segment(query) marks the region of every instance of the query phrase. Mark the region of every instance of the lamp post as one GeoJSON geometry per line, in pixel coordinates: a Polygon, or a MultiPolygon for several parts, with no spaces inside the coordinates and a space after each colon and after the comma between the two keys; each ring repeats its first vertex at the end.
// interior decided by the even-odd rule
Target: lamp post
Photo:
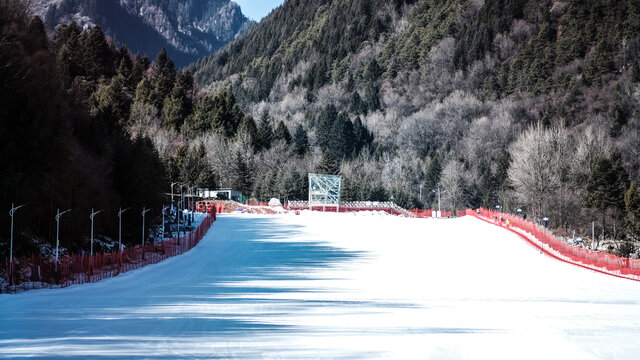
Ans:
{"type": "Polygon", "coordinates": [[[55,258],[56,262],[56,272],[58,269],[59,249],[59,221],[61,216],[71,211],[71,209],[66,210],[61,213],[58,207],[57,212],[55,219],[57,224],[56,227],[56,254],[55,258]]]}
{"type": "Polygon", "coordinates": [[[93,251],[94,225],[94,217],[99,213],[103,211],[103,210],[96,211],[94,212],[93,208],[92,208],[90,216],[91,222],[91,238],[90,255],[93,256],[93,251]]]}
{"type": "Polygon", "coordinates": [[[12,205],[11,209],[9,213],[11,217],[11,222],[10,243],[10,279],[12,284],[13,274],[13,263],[12,259],[13,251],[13,225],[14,215],[17,210],[22,207],[26,205],[25,204],[15,207],[13,202],[12,205]]]}
{"type": "Polygon", "coordinates": [[[165,237],[165,214],[166,210],[170,207],[163,205],[162,216],[162,241],[164,241],[165,237]]]}
{"type": "Polygon", "coordinates": [[[145,238],[144,236],[145,230],[145,217],[147,212],[151,210],[152,209],[146,209],[144,206],[143,208],[142,215],[143,219],[142,228],[142,246],[144,246],[144,242],[145,238]]]}
{"type": "MultiPolygon", "coordinates": [[[[183,187],[185,187],[185,184],[181,183],[180,184],[180,198],[181,202],[179,202],[178,210],[177,215],[180,218],[182,214],[181,212],[182,208],[184,205],[184,196],[183,187]]],[[[181,219],[177,220],[180,221],[180,220],[181,219]]]]}
{"type": "MultiPolygon", "coordinates": [[[[180,237],[180,233],[181,229],[180,228],[180,215],[178,211],[178,237],[180,237]]],[[[178,209],[180,208],[182,203],[183,203],[183,200],[180,200],[178,203],[178,209]]]]}
{"type": "Polygon", "coordinates": [[[174,193],[173,192],[174,186],[177,184],[179,184],[179,182],[174,182],[172,183],[171,184],[171,207],[173,211],[174,198],[173,200],[173,197],[174,193]]]}
{"type": "Polygon", "coordinates": [[[118,216],[119,218],[119,244],[118,251],[120,252],[122,249],[121,233],[122,215],[124,212],[130,209],[130,207],[125,209],[119,208],[118,216]]]}
{"type": "Polygon", "coordinates": [[[190,214],[188,214],[189,218],[189,226],[190,226],[193,220],[193,191],[196,187],[197,186],[193,186],[188,188],[188,192],[190,197],[188,204],[189,204],[189,208],[190,214]]]}
{"type": "MultiPolygon", "coordinates": [[[[433,193],[437,193],[438,199],[438,214],[441,214],[441,192],[439,185],[436,190],[432,190],[433,193]]],[[[446,192],[446,190],[443,191],[446,192]]]]}

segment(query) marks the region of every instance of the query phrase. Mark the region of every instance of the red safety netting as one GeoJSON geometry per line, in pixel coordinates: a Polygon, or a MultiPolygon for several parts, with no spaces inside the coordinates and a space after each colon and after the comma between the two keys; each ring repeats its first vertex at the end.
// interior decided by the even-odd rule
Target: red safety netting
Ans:
{"type": "Polygon", "coordinates": [[[10,278],[10,268],[9,259],[5,259],[5,276],[7,283],[15,283],[7,289],[13,292],[32,289],[43,288],[65,287],[70,285],[97,282],[104,279],[116,276],[121,273],[140,268],[186,252],[193,248],[201,241],[216,219],[215,213],[209,213],[195,230],[183,236],[169,239],[164,241],[145,244],[127,248],[119,252],[104,253],[91,256],[78,254],[60,258],[57,265],[54,257],[39,255],[14,259],[13,268],[13,279],[10,278]]]}
{"type": "Polygon", "coordinates": [[[631,259],[620,257],[604,252],[594,251],[567,243],[557,238],[551,233],[531,222],[514,215],[506,214],[487,209],[467,210],[466,214],[505,228],[519,235],[540,250],[557,259],[607,274],[640,281],[640,259],[631,259]]]}

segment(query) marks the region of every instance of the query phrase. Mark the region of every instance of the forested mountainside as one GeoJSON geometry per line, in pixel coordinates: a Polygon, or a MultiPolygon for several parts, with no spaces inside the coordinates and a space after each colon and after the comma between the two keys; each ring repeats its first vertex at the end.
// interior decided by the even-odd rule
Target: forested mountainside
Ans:
{"type": "MultiPolygon", "coordinates": [[[[436,187],[447,190],[443,195],[444,207],[501,206],[508,209],[522,208],[531,215],[549,217],[555,227],[582,229],[592,220],[597,220],[600,227],[613,235],[613,224],[619,225],[628,213],[623,196],[640,175],[640,116],[639,112],[640,44],[640,4],[631,0],[553,1],[411,0],[385,1],[289,0],[250,30],[218,52],[189,68],[199,86],[209,92],[231,91],[246,112],[256,117],[264,114],[292,129],[300,126],[308,133],[310,145],[316,159],[325,148],[338,157],[347,197],[364,198],[392,197],[404,206],[418,206],[421,192],[424,206],[434,206],[436,187]],[[342,121],[329,133],[338,117],[360,123],[371,132],[375,140],[363,151],[346,155],[325,139],[343,132],[342,121]],[[606,191],[594,185],[605,172],[614,183],[606,191]]],[[[281,169],[271,166],[271,174],[281,169]]]]}
{"type": "Polygon", "coordinates": [[[116,1],[80,0],[32,0],[30,5],[33,11],[43,19],[52,28],[75,20],[82,27],[90,28],[97,25],[119,44],[125,44],[134,52],[149,56],[155,55],[164,46],[176,64],[181,67],[216,51],[252,26],[254,22],[246,18],[237,4],[229,0],[173,0],[169,1],[149,0],[120,0],[116,1]]]}
{"type": "MultiPolygon", "coordinates": [[[[118,241],[118,208],[132,208],[123,218],[123,242],[128,245],[139,243],[142,221],[140,214],[142,207],[162,209],[163,193],[168,189],[162,161],[149,138],[132,136],[110,113],[128,112],[129,98],[136,85],[150,68],[150,61],[139,56],[134,57],[125,48],[117,49],[110,44],[97,26],[90,32],[83,32],[75,25],[61,27],[52,40],[48,37],[42,20],[31,17],[23,0],[1,0],[0,8],[0,203],[4,209],[10,209],[11,203],[18,205],[26,204],[15,215],[14,255],[29,255],[52,248],[43,246],[48,243],[55,247],[56,232],[55,211],[73,210],[60,221],[61,247],[73,251],[88,249],[89,215],[92,209],[104,211],[95,217],[95,230],[100,243],[111,244],[118,241]],[[107,106],[106,99],[118,99],[107,106]],[[118,83],[119,92],[112,91],[118,83]]],[[[0,257],[9,256],[9,216],[1,216],[0,225],[4,230],[0,236],[0,257]]],[[[147,234],[153,226],[150,213],[147,218],[147,234]]],[[[105,250],[100,244],[96,244],[96,252],[105,250]]]]}
{"type": "MultiPolygon", "coordinates": [[[[636,1],[547,2],[543,1],[303,1],[289,0],[223,49],[180,72],[164,49],[152,61],[106,40],[99,27],[85,32],[75,23],[60,26],[48,41],[39,21],[17,11],[3,11],[2,48],[3,104],[2,161],[11,176],[2,176],[3,201],[45,201],[45,205],[33,210],[39,235],[51,230],[51,214],[56,206],[95,206],[96,200],[105,198],[105,204],[151,204],[165,179],[205,187],[233,187],[258,200],[307,198],[307,172],[340,173],[343,177],[342,200],[391,200],[406,208],[437,206],[437,189],[442,190],[442,208],[497,207],[511,212],[520,207],[528,217],[548,217],[553,228],[586,236],[594,219],[598,233],[614,240],[611,250],[629,256],[640,236],[640,69],[639,16],[636,1]],[[24,96],[40,91],[52,96],[24,96]]],[[[20,0],[2,0],[3,7],[20,8],[20,0]]]]}

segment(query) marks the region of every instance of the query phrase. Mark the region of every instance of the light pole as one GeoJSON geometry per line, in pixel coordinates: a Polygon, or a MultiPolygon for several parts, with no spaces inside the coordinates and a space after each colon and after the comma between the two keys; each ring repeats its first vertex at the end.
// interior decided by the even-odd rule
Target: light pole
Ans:
{"type": "Polygon", "coordinates": [[[125,209],[119,208],[118,216],[119,218],[119,244],[118,251],[120,252],[122,248],[121,233],[121,226],[122,220],[121,218],[123,213],[128,210],[130,209],[130,207],[125,209]]]}
{"type": "Polygon", "coordinates": [[[162,216],[162,241],[164,241],[165,237],[165,211],[166,211],[168,207],[163,205],[162,216]]]}
{"type": "Polygon", "coordinates": [[[66,213],[71,211],[71,209],[66,210],[61,213],[58,207],[57,211],[57,215],[55,216],[56,224],[57,222],[56,229],[56,254],[55,258],[56,262],[56,271],[58,266],[59,252],[59,223],[60,217],[66,213]]]}
{"type": "MultiPolygon", "coordinates": [[[[180,233],[181,229],[180,228],[180,215],[178,211],[178,237],[180,237],[180,233]]],[[[180,208],[182,203],[183,203],[183,200],[180,200],[178,203],[178,209],[180,208]]]]}
{"type": "Polygon", "coordinates": [[[14,215],[17,210],[22,207],[26,205],[25,204],[17,206],[15,208],[14,203],[12,203],[12,207],[9,213],[11,217],[11,222],[10,243],[10,269],[11,281],[13,278],[13,264],[12,260],[13,250],[13,225],[14,215]]]}
{"type": "MultiPolygon", "coordinates": [[[[183,187],[185,187],[186,186],[182,183],[180,183],[180,195],[181,203],[179,203],[177,215],[179,219],[180,218],[182,214],[180,210],[184,205],[184,196],[183,187]]],[[[180,221],[180,219],[177,220],[180,221]]]]}
{"type": "Polygon", "coordinates": [[[146,209],[144,206],[143,208],[142,215],[143,219],[142,228],[142,246],[144,246],[144,242],[145,238],[144,236],[145,228],[145,217],[147,212],[151,210],[152,209],[146,209]]]}
{"type": "Polygon", "coordinates": [[[179,184],[179,182],[174,182],[172,183],[171,184],[171,208],[173,211],[173,205],[174,201],[173,197],[174,193],[173,194],[173,189],[176,184],[179,184]]]}
{"type": "Polygon", "coordinates": [[[197,186],[193,186],[189,188],[188,187],[189,196],[190,194],[189,203],[189,208],[190,214],[188,214],[189,218],[189,225],[190,227],[192,220],[193,222],[193,191],[196,187],[197,186]]]}
{"type": "MultiPolygon", "coordinates": [[[[438,185],[437,190],[432,190],[432,192],[437,193],[438,199],[438,213],[441,214],[441,191],[439,186],[438,185]]],[[[446,193],[446,190],[445,191],[446,193]]]]}
{"type": "Polygon", "coordinates": [[[94,212],[93,208],[92,208],[90,216],[91,222],[91,238],[90,255],[93,256],[93,251],[94,225],[94,217],[99,213],[103,211],[103,210],[96,211],[94,212]]]}

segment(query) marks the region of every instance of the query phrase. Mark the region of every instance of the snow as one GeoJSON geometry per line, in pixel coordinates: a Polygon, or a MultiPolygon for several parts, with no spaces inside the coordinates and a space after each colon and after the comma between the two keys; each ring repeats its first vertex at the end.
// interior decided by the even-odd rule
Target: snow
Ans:
{"type": "Polygon", "coordinates": [[[40,357],[53,358],[253,358],[300,358],[563,359],[635,359],[640,351],[640,284],[576,267],[546,257],[512,233],[473,218],[445,219],[416,219],[368,214],[336,214],[303,212],[277,215],[221,214],[210,232],[196,248],[184,255],[94,284],[0,296],[0,358],[40,357]]]}

